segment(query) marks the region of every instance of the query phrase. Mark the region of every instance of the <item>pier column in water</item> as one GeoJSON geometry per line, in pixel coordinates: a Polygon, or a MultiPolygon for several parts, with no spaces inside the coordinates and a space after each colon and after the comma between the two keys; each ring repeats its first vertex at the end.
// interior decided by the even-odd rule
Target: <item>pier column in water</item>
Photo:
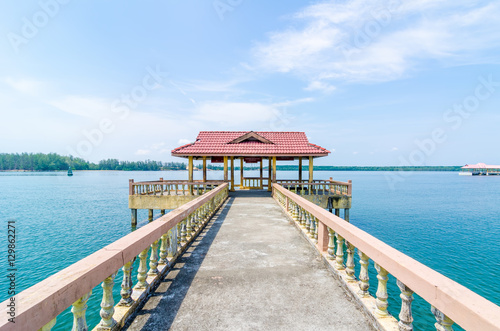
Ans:
{"type": "Polygon", "coordinates": [[[137,209],[131,209],[131,224],[132,226],[136,226],[137,224],[137,209]]]}
{"type": "Polygon", "coordinates": [[[349,220],[350,214],[349,216],[350,209],[346,208],[345,210],[344,208],[344,220],[348,222],[349,222],[349,220]]]}
{"type": "Polygon", "coordinates": [[[149,222],[153,221],[153,209],[149,209],[149,213],[148,218],[149,222]]]}

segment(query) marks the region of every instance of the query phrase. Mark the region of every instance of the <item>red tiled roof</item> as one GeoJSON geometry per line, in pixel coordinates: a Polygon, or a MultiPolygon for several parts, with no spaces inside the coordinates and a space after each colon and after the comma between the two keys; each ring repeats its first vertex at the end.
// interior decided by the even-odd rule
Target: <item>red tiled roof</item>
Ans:
{"type": "Polygon", "coordinates": [[[194,143],[182,146],[172,150],[172,156],[187,156],[191,155],[196,156],[273,156],[326,156],[331,152],[319,146],[309,143],[305,132],[254,132],[258,135],[272,142],[272,144],[262,142],[254,140],[247,140],[237,143],[229,143],[246,134],[252,131],[201,131],[194,143]]]}

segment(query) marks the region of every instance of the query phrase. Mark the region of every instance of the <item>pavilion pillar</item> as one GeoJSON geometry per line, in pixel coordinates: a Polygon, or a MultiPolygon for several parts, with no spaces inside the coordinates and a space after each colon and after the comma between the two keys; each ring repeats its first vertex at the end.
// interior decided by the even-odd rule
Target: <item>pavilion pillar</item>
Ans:
{"type": "Polygon", "coordinates": [[[240,189],[244,188],[244,159],[242,156],[240,159],[240,189]]]}
{"type": "Polygon", "coordinates": [[[226,156],[224,156],[224,181],[228,181],[228,157],[226,156]]]}
{"type": "Polygon", "coordinates": [[[260,165],[260,189],[263,189],[263,158],[261,158],[260,165]]]}
{"type": "Polygon", "coordinates": [[[188,159],[188,180],[189,182],[193,182],[193,171],[194,167],[193,160],[193,156],[189,156],[188,159]]]}
{"type": "Polygon", "coordinates": [[[231,161],[231,184],[230,191],[235,191],[234,186],[234,156],[232,156],[230,157],[231,161]]]}
{"type": "Polygon", "coordinates": [[[268,191],[272,191],[272,159],[273,158],[269,157],[268,174],[268,191]]]}
{"type": "Polygon", "coordinates": [[[309,156],[309,183],[312,183],[313,181],[313,157],[311,156],[309,156]]]}
{"type": "MultiPolygon", "coordinates": [[[[193,156],[189,156],[188,159],[189,160],[188,165],[188,182],[191,183],[193,182],[194,160],[193,156]]],[[[194,193],[193,189],[193,185],[189,185],[189,191],[190,195],[193,195],[194,193]]]]}
{"type": "Polygon", "coordinates": [[[302,182],[302,157],[300,157],[299,160],[299,183],[302,182]]]}
{"type": "Polygon", "coordinates": [[[273,179],[273,183],[276,182],[277,177],[276,174],[277,158],[276,156],[273,156],[272,163],[273,161],[273,173],[272,175],[273,179]]]}
{"type": "Polygon", "coordinates": [[[205,156],[203,156],[203,182],[206,182],[207,180],[207,157],[205,156]]]}

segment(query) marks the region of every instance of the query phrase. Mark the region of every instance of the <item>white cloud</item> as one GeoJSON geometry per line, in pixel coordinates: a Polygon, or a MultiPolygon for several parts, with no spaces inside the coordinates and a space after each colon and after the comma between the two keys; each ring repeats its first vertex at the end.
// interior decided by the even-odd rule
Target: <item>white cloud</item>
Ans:
{"type": "Polygon", "coordinates": [[[226,102],[214,101],[204,103],[198,108],[192,118],[195,120],[211,123],[217,123],[228,127],[241,126],[245,126],[249,128],[256,125],[261,125],[272,120],[279,111],[275,106],[260,103],[226,102]]]}
{"type": "Polygon", "coordinates": [[[142,156],[151,154],[151,151],[149,150],[144,149],[141,149],[137,150],[135,154],[137,155],[141,155],[142,156]]]}
{"type": "Polygon", "coordinates": [[[400,4],[396,1],[384,0],[380,1],[358,0],[343,2],[330,0],[309,6],[292,16],[290,27],[270,33],[268,40],[257,44],[253,51],[255,66],[270,72],[292,73],[308,81],[307,90],[329,92],[333,91],[335,83],[340,81],[355,82],[365,82],[384,81],[398,79],[423,66],[429,61],[437,61],[446,66],[460,65],[472,62],[487,62],[494,58],[489,51],[497,51],[500,45],[500,30],[498,20],[500,13],[500,3],[491,1],[487,3],[462,0],[453,1],[435,0],[414,1],[400,4]]]}
{"type": "Polygon", "coordinates": [[[322,91],[326,93],[331,93],[336,90],[336,87],[327,83],[320,81],[312,81],[309,85],[309,86],[305,88],[305,90],[310,91],[315,91],[317,90],[322,91]]]}
{"type": "Polygon", "coordinates": [[[178,142],[179,145],[182,146],[187,144],[192,143],[192,141],[188,139],[179,139],[178,142]]]}
{"type": "Polygon", "coordinates": [[[75,96],[68,96],[48,102],[49,104],[55,107],[64,112],[79,116],[98,120],[110,114],[112,102],[108,100],[100,98],[93,97],[75,96]]]}
{"type": "Polygon", "coordinates": [[[45,84],[39,81],[31,79],[15,79],[10,77],[6,77],[4,81],[12,88],[17,91],[25,94],[32,95],[38,95],[42,93],[45,89],[45,84]]]}

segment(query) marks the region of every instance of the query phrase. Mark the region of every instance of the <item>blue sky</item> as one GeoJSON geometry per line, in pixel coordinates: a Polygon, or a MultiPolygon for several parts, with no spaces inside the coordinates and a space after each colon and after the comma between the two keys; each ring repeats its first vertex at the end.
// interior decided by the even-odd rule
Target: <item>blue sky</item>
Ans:
{"type": "Polygon", "coordinates": [[[319,160],[318,164],[347,165],[457,165],[480,162],[499,164],[500,82],[500,3],[496,1],[447,1],[433,0],[411,1],[293,1],[205,0],[120,2],[116,1],[27,0],[22,2],[4,1],[0,4],[0,99],[0,152],[54,152],[79,156],[94,161],[106,158],[171,161],[170,150],[195,139],[199,130],[255,130],[305,131],[312,142],[332,150],[332,156],[319,160]]]}

